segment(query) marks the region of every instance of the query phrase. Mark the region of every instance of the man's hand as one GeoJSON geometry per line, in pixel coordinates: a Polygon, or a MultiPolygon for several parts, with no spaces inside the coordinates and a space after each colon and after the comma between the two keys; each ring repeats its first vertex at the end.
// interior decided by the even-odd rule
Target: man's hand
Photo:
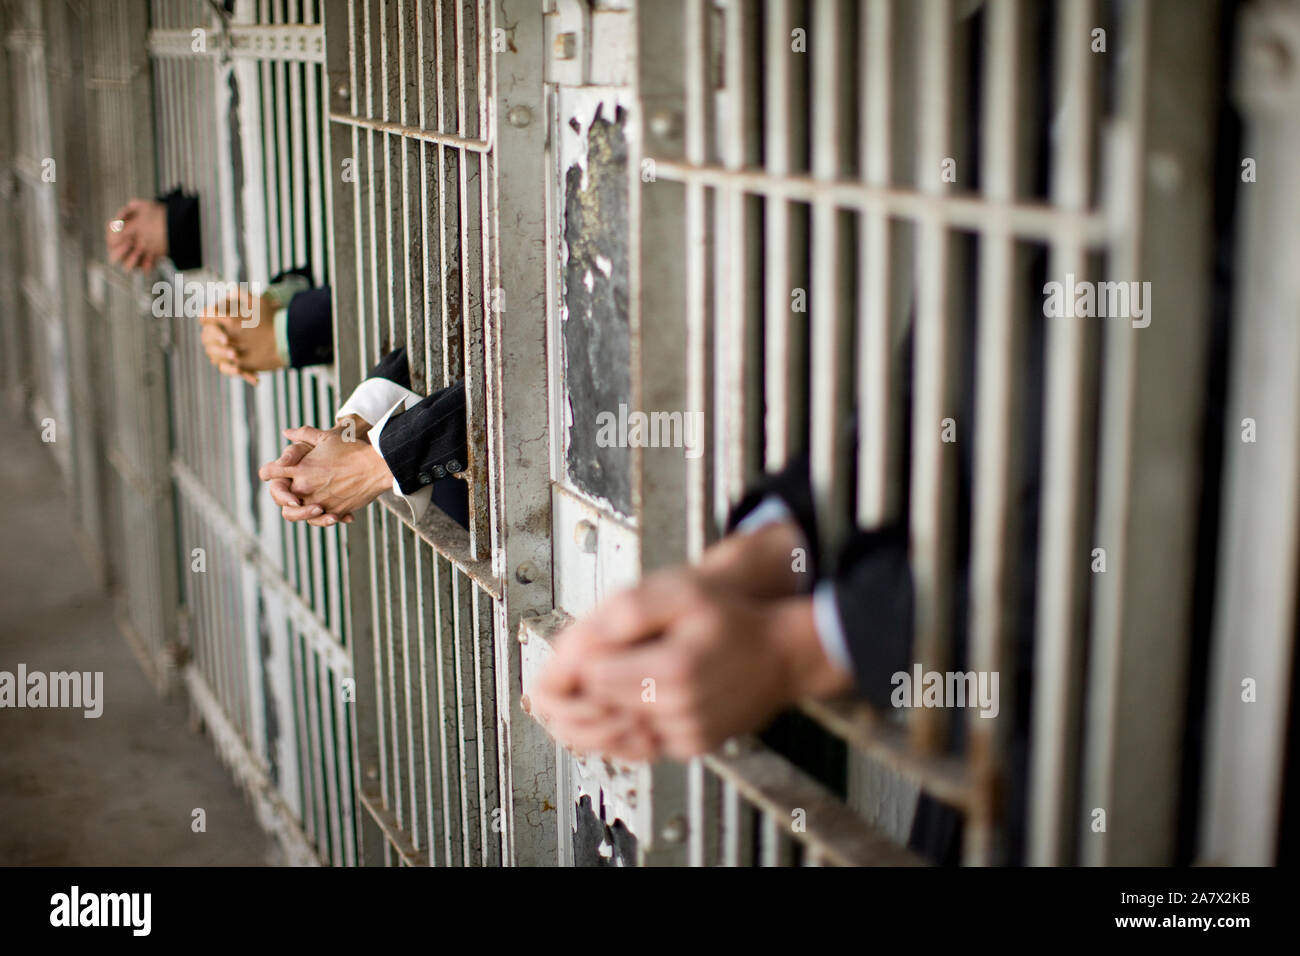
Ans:
{"type": "Polygon", "coordinates": [[[366,439],[367,426],[353,415],[326,432],[307,426],[284,431],[284,435],[294,443],[279,459],[262,466],[258,476],[272,484],[271,493],[288,520],[307,520],[311,523],[324,526],[350,521],[352,512],[364,507],[392,486],[393,477],[382,457],[366,439]],[[299,450],[302,445],[312,446],[309,451],[299,450]],[[321,510],[310,515],[315,507],[321,510]],[[288,481],[287,490],[281,482],[288,481]]]}
{"type": "Polygon", "coordinates": [[[152,200],[133,199],[117,212],[106,228],[107,244],[110,262],[120,262],[125,270],[147,272],[153,269],[158,259],[168,255],[166,208],[164,203],[152,200]]]}
{"type": "Polygon", "coordinates": [[[274,327],[275,302],[268,294],[253,297],[242,290],[233,294],[221,306],[213,306],[200,317],[201,329],[200,341],[210,361],[222,374],[241,377],[252,385],[257,383],[257,372],[284,368],[276,346],[274,327]]]}
{"type": "Polygon", "coordinates": [[[532,705],[559,740],[577,749],[633,760],[650,760],[662,753],[681,760],[713,749],[733,735],[759,730],[779,711],[806,696],[829,696],[849,689],[851,679],[826,659],[813,624],[811,597],[760,601],[712,583],[696,569],[681,568],[655,574],[640,585],[610,598],[559,638],[556,657],[539,678],[532,705]]]}
{"type": "Polygon", "coordinates": [[[315,526],[329,526],[335,523],[350,523],[353,519],[351,515],[326,515],[320,505],[307,505],[291,490],[289,477],[269,478],[272,465],[287,467],[297,465],[314,446],[306,442],[294,442],[286,448],[278,460],[263,466],[259,471],[259,476],[268,483],[268,488],[273,501],[281,507],[283,517],[290,522],[304,520],[315,526]]]}

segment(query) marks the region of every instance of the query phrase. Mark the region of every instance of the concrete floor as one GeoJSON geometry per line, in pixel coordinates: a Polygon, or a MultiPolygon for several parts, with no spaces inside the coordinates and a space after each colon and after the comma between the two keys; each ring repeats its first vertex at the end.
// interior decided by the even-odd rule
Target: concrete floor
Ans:
{"type": "Polygon", "coordinates": [[[6,411],[0,418],[0,670],[15,673],[20,662],[30,671],[102,671],[104,707],[99,719],[85,719],[81,710],[0,708],[0,865],[262,865],[278,862],[278,849],[258,826],[252,810],[219,761],[209,740],[187,730],[187,708],[181,699],[164,702],[155,694],[114,624],[112,599],[95,589],[88,566],[74,538],[69,506],[53,460],[34,429],[6,411]],[[206,833],[191,832],[193,809],[206,811],[206,833]]]}

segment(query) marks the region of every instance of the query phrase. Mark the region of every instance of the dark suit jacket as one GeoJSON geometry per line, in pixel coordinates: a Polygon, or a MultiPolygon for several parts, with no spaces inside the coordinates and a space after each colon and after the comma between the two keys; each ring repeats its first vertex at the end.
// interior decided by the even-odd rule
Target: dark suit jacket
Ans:
{"type": "MultiPolygon", "coordinates": [[[[468,464],[464,385],[459,381],[428,396],[416,405],[390,417],[379,439],[379,447],[403,494],[411,494],[426,485],[432,485],[432,501],[464,527],[468,527],[468,499],[466,482],[453,476],[465,470],[468,464]]],[[[400,347],[388,353],[371,371],[369,378],[385,378],[405,388],[410,389],[410,375],[405,349],[400,347]]]]}

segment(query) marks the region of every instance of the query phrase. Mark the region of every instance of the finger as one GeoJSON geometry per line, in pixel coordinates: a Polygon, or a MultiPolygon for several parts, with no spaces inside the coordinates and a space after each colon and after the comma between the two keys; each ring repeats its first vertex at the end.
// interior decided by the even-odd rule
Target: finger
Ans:
{"type": "Polygon", "coordinates": [[[200,317],[200,341],[205,347],[212,346],[230,348],[230,340],[224,329],[211,319],[200,317]]]}
{"type": "Polygon", "coordinates": [[[260,466],[258,473],[260,480],[267,481],[274,479],[286,479],[292,481],[294,474],[292,467],[282,463],[282,459],[278,459],[260,466]]]}
{"type": "Polygon", "coordinates": [[[314,518],[308,519],[308,523],[314,526],[321,527],[331,527],[337,524],[337,519],[335,515],[331,514],[324,514],[314,518]]]}
{"type": "Polygon", "coordinates": [[[211,330],[215,333],[219,333],[227,342],[234,331],[233,321],[230,317],[209,312],[200,315],[200,324],[206,330],[211,330]]]}
{"type": "Polygon", "coordinates": [[[539,685],[534,687],[532,694],[532,710],[548,721],[555,721],[566,725],[581,726],[593,725],[611,720],[624,712],[615,708],[605,701],[586,695],[555,695],[539,685]]]}
{"type": "Polygon", "coordinates": [[[561,644],[554,658],[548,662],[538,677],[537,682],[538,692],[549,697],[561,698],[578,694],[581,688],[581,655],[568,650],[572,645],[561,644]]]}
{"type": "Polygon", "coordinates": [[[685,605],[696,600],[698,589],[690,571],[676,569],[654,575],[638,586],[615,595],[598,609],[599,613],[592,615],[593,623],[606,641],[632,643],[652,636],[670,625],[681,613],[685,605]]]}
{"type": "Polygon", "coordinates": [[[566,711],[556,711],[544,714],[546,727],[556,738],[574,750],[581,752],[604,752],[618,740],[638,730],[637,722],[632,716],[622,712],[610,712],[598,720],[570,720],[566,711]]]}
{"type": "Polygon", "coordinates": [[[638,726],[626,732],[609,743],[604,753],[619,760],[632,763],[648,763],[657,760],[662,752],[662,744],[654,733],[638,726]]]}
{"type": "Polygon", "coordinates": [[[671,623],[680,612],[687,586],[680,575],[651,578],[635,587],[621,592],[604,601],[585,617],[567,629],[561,640],[574,642],[579,653],[602,646],[634,644],[654,636],[671,623]]]}
{"type": "Polygon", "coordinates": [[[245,371],[240,373],[240,376],[249,384],[255,386],[258,384],[258,376],[256,372],[245,371]]]}
{"type": "Polygon", "coordinates": [[[643,693],[653,687],[655,700],[679,690],[679,680],[669,681],[668,675],[676,675],[682,671],[681,651],[658,642],[654,645],[598,654],[583,661],[581,680],[586,692],[621,706],[630,707],[643,704],[643,693]]]}
{"type": "Polygon", "coordinates": [[[296,465],[311,451],[314,446],[305,442],[294,442],[287,446],[278,460],[281,464],[288,465],[296,465]]]}
{"type": "Polygon", "coordinates": [[[304,521],[321,516],[324,510],[315,505],[304,504],[296,507],[282,507],[282,514],[288,521],[304,521]]]}
{"type": "Polygon", "coordinates": [[[126,235],[119,233],[117,242],[115,248],[110,248],[110,261],[114,263],[122,262],[125,268],[125,259],[134,252],[134,245],[126,235]]]}
{"type": "Polygon", "coordinates": [[[723,743],[722,739],[713,739],[712,732],[702,728],[698,719],[692,718],[663,724],[660,728],[662,752],[674,759],[684,761],[716,749],[723,743]]]}
{"type": "Polygon", "coordinates": [[[297,508],[302,506],[301,500],[290,491],[290,482],[286,479],[274,479],[267,484],[270,495],[275,503],[282,508],[297,508]]]}
{"type": "Polygon", "coordinates": [[[283,436],[294,442],[306,442],[314,445],[329,437],[327,433],[317,428],[303,425],[296,428],[286,429],[282,432],[283,436]]]}

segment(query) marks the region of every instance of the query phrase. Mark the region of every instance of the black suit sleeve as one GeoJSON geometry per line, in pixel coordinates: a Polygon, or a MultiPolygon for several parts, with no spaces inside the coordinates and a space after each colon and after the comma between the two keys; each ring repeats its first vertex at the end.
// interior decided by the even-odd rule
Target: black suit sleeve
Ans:
{"type": "Polygon", "coordinates": [[[331,309],[331,289],[326,286],[300,292],[291,299],[286,311],[286,334],[289,350],[290,368],[333,363],[333,335],[331,309]]]}
{"type": "Polygon", "coordinates": [[[458,382],[428,396],[416,405],[389,418],[379,439],[380,449],[403,494],[411,494],[421,487],[466,469],[467,457],[464,384],[458,382]]]}
{"type": "MultiPolygon", "coordinates": [[[[402,493],[408,495],[427,485],[432,485],[431,502],[463,527],[468,527],[468,487],[466,482],[452,476],[464,470],[468,461],[463,382],[458,382],[427,397],[415,406],[390,417],[379,439],[380,450],[402,493]]],[[[368,378],[385,378],[407,389],[411,386],[408,361],[403,347],[386,354],[371,370],[368,378]]]]}
{"type": "MultiPolygon", "coordinates": [[[[832,581],[837,609],[852,662],[858,694],[879,708],[889,708],[893,673],[910,669],[914,612],[914,592],[909,562],[907,532],[900,523],[869,531],[856,531],[836,556],[832,581]]],[[[820,581],[826,572],[819,566],[817,530],[807,455],[793,458],[780,473],[767,477],[746,494],[729,517],[731,529],[764,499],[775,495],[787,505],[809,544],[811,574],[820,581]]]]}
{"type": "Polygon", "coordinates": [[[899,526],[888,526],[877,531],[855,533],[841,553],[833,583],[835,601],[849,654],[853,662],[855,684],[858,694],[882,710],[891,706],[892,675],[911,668],[914,619],[914,590],[909,560],[906,530],[899,526]]]}
{"type": "Polygon", "coordinates": [[[157,198],[166,205],[167,241],[168,255],[177,271],[192,269],[202,266],[201,234],[199,200],[197,194],[186,194],[179,187],[157,198]]]}
{"type": "Polygon", "coordinates": [[[784,468],[778,473],[766,476],[747,492],[729,515],[728,532],[732,531],[743,518],[769,497],[775,497],[782,501],[791,512],[809,546],[809,572],[814,580],[820,575],[817,526],[811,490],[809,458],[804,453],[789,460],[784,468]]]}
{"type": "Polygon", "coordinates": [[[401,347],[393,350],[386,354],[370,371],[368,378],[385,378],[407,389],[411,387],[409,371],[405,348],[401,347]]]}

